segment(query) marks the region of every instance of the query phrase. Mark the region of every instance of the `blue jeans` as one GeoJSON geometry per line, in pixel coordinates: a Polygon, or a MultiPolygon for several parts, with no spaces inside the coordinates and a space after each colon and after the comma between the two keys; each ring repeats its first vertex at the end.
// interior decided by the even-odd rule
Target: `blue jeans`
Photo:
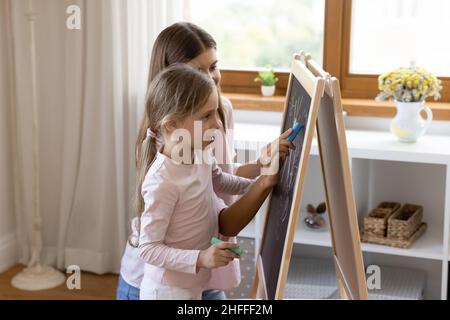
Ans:
{"type": "MultiPolygon", "coordinates": [[[[123,279],[121,275],[119,275],[118,282],[118,286],[116,294],[116,300],[139,300],[140,289],[130,285],[123,279]]],[[[202,300],[225,300],[226,296],[224,292],[219,290],[205,290],[202,294],[202,300]]]]}
{"type": "Polygon", "coordinates": [[[224,291],[216,290],[206,290],[202,292],[202,300],[226,300],[226,296],[224,291]]]}
{"type": "Polygon", "coordinates": [[[118,282],[118,286],[116,294],[116,299],[119,300],[139,300],[139,297],[140,289],[130,285],[123,279],[121,275],[119,275],[118,282]]]}

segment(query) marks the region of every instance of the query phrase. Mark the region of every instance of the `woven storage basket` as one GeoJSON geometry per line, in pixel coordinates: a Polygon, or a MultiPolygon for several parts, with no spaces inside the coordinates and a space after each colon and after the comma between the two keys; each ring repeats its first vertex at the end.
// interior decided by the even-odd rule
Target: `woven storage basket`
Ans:
{"type": "Polygon", "coordinates": [[[404,205],[393,214],[392,214],[388,220],[388,228],[387,237],[393,239],[403,239],[401,240],[409,239],[417,230],[421,225],[423,214],[423,207],[418,205],[410,204],[404,204],[404,205]]]}
{"type": "Polygon", "coordinates": [[[422,223],[415,233],[408,239],[393,238],[389,238],[384,236],[378,236],[366,233],[361,233],[361,241],[364,242],[389,246],[401,248],[408,248],[419,238],[424,234],[427,228],[427,223],[422,223]]]}
{"type": "Polygon", "coordinates": [[[364,233],[373,235],[378,236],[386,236],[388,220],[395,211],[401,207],[400,203],[394,202],[382,202],[367,215],[364,219],[364,233]]]}

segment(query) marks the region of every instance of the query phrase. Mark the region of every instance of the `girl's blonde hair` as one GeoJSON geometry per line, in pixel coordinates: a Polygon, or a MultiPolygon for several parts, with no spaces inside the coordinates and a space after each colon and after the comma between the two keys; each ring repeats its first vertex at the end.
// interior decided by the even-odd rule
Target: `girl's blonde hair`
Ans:
{"type": "MultiPolygon", "coordinates": [[[[148,80],[148,87],[158,74],[166,68],[174,64],[183,63],[187,63],[200,55],[209,49],[217,49],[216,43],[213,37],[203,29],[193,23],[185,22],[177,22],[164,29],[157,37],[153,45],[150,62],[148,80]]],[[[144,116],[141,122],[138,134],[138,137],[135,149],[136,162],[138,161],[141,143],[145,138],[146,134],[146,130],[149,126],[144,116]]],[[[219,117],[222,123],[223,130],[226,131],[226,118],[221,99],[219,97],[219,110],[218,108],[219,117]]],[[[219,83],[216,84],[220,91],[219,83]]]]}
{"type": "MultiPolygon", "coordinates": [[[[201,72],[185,64],[177,64],[167,68],[156,76],[151,83],[147,93],[144,121],[148,126],[145,130],[149,129],[161,139],[165,132],[164,125],[169,121],[176,120],[180,120],[198,111],[205,105],[213,90],[217,90],[216,86],[212,80],[201,72]]],[[[142,186],[146,174],[154,160],[158,150],[158,142],[156,138],[146,135],[142,142],[138,136],[138,142],[140,146],[139,158],[137,159],[135,203],[136,214],[138,218],[137,230],[139,235],[141,213],[144,211],[144,200],[142,196],[142,186]]],[[[133,243],[130,236],[129,241],[130,245],[137,247],[139,242],[133,243]]]]}

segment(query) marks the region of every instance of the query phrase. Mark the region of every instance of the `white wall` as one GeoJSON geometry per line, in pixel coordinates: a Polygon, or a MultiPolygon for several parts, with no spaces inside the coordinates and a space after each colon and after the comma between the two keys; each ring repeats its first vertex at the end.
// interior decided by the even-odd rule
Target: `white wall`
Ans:
{"type": "Polygon", "coordinates": [[[16,248],[14,209],[13,159],[12,151],[11,120],[11,103],[10,99],[11,85],[9,77],[10,74],[8,70],[9,67],[6,31],[6,19],[2,18],[6,16],[6,2],[1,1],[0,4],[0,272],[4,271],[16,262],[17,257],[16,248]]]}

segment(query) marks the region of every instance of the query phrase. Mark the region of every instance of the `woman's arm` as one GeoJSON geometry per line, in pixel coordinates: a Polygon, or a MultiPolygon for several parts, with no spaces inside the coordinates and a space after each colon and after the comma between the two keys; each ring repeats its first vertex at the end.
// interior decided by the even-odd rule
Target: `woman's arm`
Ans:
{"type": "Polygon", "coordinates": [[[241,165],[237,168],[235,173],[237,176],[246,178],[250,179],[254,179],[260,175],[261,165],[258,158],[258,160],[241,165]]]}
{"type": "Polygon", "coordinates": [[[260,157],[255,161],[247,163],[242,165],[237,168],[235,174],[238,176],[251,179],[254,179],[260,175],[261,169],[269,161],[268,157],[270,157],[271,150],[273,150],[275,145],[282,161],[288,153],[289,149],[295,149],[294,145],[289,141],[287,139],[292,130],[293,129],[288,129],[287,131],[280,135],[280,137],[268,144],[262,149],[260,157]]]}
{"type": "Polygon", "coordinates": [[[262,174],[243,196],[228,208],[223,210],[219,216],[219,232],[225,236],[236,236],[253,218],[271,191],[278,181],[279,175],[279,168],[288,155],[289,149],[295,149],[295,146],[287,138],[293,129],[289,129],[276,140],[267,146],[260,157],[261,169],[262,174]]]}
{"type": "Polygon", "coordinates": [[[246,193],[238,200],[229,207],[223,210],[219,215],[219,233],[228,237],[234,237],[251,221],[267,197],[278,180],[278,174],[270,176],[268,175],[260,176],[252,185],[247,193],[246,193]]]}
{"type": "Polygon", "coordinates": [[[217,164],[213,164],[212,175],[213,187],[215,193],[222,193],[232,195],[240,195],[245,193],[253,182],[253,180],[230,174],[223,172],[221,168],[217,164]]]}

